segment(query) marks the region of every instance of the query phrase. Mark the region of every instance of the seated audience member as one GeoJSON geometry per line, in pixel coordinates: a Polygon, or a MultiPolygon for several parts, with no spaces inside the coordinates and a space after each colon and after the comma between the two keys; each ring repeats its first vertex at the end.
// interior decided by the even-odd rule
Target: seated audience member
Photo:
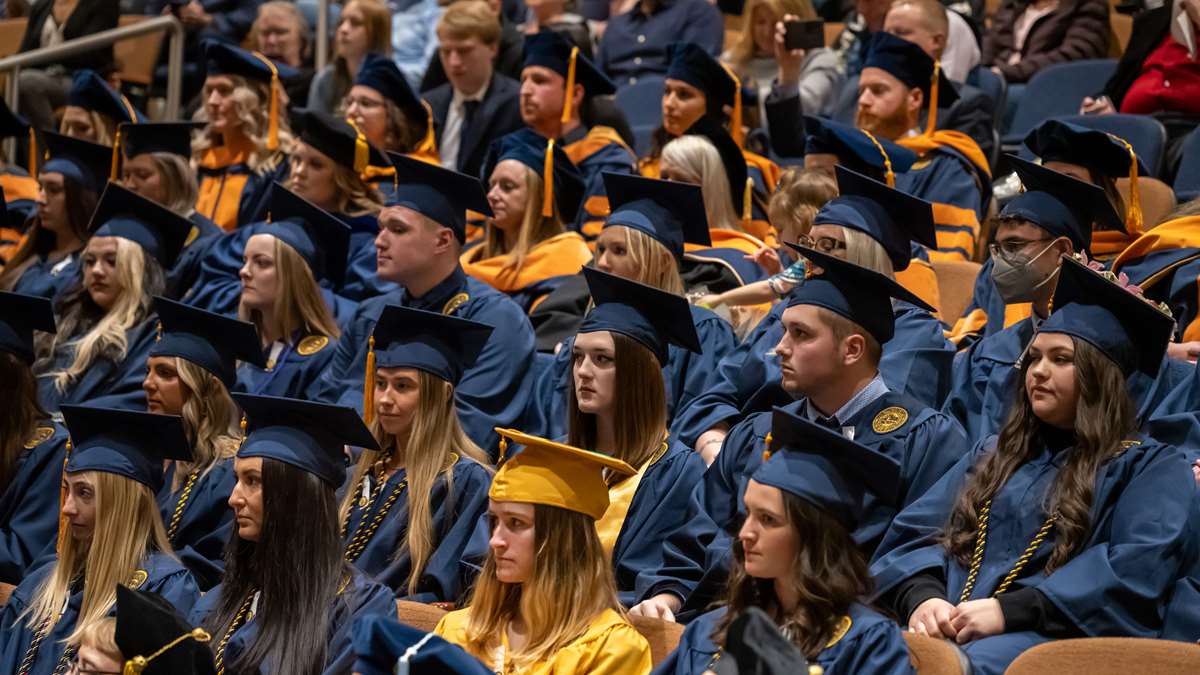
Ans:
{"type": "MultiPolygon", "coordinates": [[[[391,48],[392,17],[386,4],[380,0],[351,0],[343,5],[338,20],[334,36],[333,60],[314,76],[305,107],[330,114],[335,113],[357,81],[358,76],[368,56],[373,54],[390,60],[391,48]]],[[[300,103],[293,98],[294,105],[300,103]]]]}
{"type": "Polygon", "coordinates": [[[110,182],[93,213],[89,239],[81,254],[79,270],[74,281],[57,302],[59,332],[40,352],[35,368],[39,381],[39,395],[47,410],[55,413],[61,404],[91,402],[103,396],[108,404],[132,409],[141,408],[144,400],[141,388],[147,351],[155,344],[158,325],[152,306],[154,297],[164,293],[165,271],[173,265],[192,226],[189,221],[144,198],[110,182]]]}
{"type": "Polygon", "coordinates": [[[647,675],[652,667],[649,644],[622,615],[609,557],[605,553],[596,528],[611,505],[605,471],[624,477],[637,473],[627,463],[609,456],[498,428],[506,442],[524,446],[498,470],[489,491],[490,550],[467,607],[443,616],[434,632],[502,673],[585,672],[601,675],[647,675]]]}
{"type": "Polygon", "coordinates": [[[534,335],[522,310],[510,298],[464,273],[459,261],[465,241],[465,210],[490,213],[480,181],[415,159],[393,154],[389,156],[396,170],[398,190],[379,216],[380,228],[376,241],[378,278],[399,284],[400,288],[360,303],[337,345],[334,357],[319,381],[309,388],[307,396],[316,400],[341,401],[348,405],[360,405],[369,339],[383,306],[390,304],[427,310],[484,323],[496,329],[473,366],[465,370],[456,390],[456,402],[467,436],[490,452],[495,446],[494,426],[516,422],[524,412],[529,395],[524,382],[534,354],[534,335]]]}
{"type": "Polygon", "coordinates": [[[1197,485],[1182,453],[1137,432],[1136,404],[1128,393],[1127,378],[1136,371],[1151,377],[1159,370],[1173,321],[1166,312],[1079,261],[1065,257],[1053,303],[1056,310],[1041,326],[1021,359],[1011,409],[997,437],[980,442],[922,498],[897,514],[872,568],[881,601],[914,632],[957,641],[976,673],[1000,674],[1019,653],[1049,640],[1088,636],[1159,637],[1168,590],[1187,569],[1195,523],[1188,519],[1197,485]]]}
{"type": "Polygon", "coordinates": [[[599,42],[595,63],[620,87],[635,84],[641,76],[649,74],[667,74],[671,57],[667,47],[671,43],[691,43],[714,58],[720,53],[724,37],[724,27],[722,15],[712,3],[699,0],[637,0],[628,11],[610,19],[599,42]]]}
{"type": "Polygon", "coordinates": [[[64,405],[63,416],[73,445],[68,460],[61,469],[62,501],[59,518],[60,532],[53,553],[18,585],[0,615],[0,661],[4,672],[46,675],[65,672],[77,653],[80,636],[106,617],[114,606],[116,586],[125,585],[158,594],[180,612],[189,612],[201,594],[190,572],[178,561],[167,538],[154,496],[163,483],[163,460],[189,460],[187,439],[179,418],[126,410],[64,405]]]}
{"type": "MultiPolygon", "coordinates": [[[[518,80],[522,66],[524,35],[513,22],[513,19],[504,11],[512,4],[511,0],[486,0],[488,9],[499,25],[499,34],[494,55],[492,61],[495,72],[513,80],[518,80]]],[[[423,94],[448,82],[444,61],[440,59],[430,59],[420,81],[419,89],[423,94]]],[[[450,0],[446,5],[453,4],[459,0],[450,0]]]]}
{"type": "Polygon", "coordinates": [[[474,580],[476,566],[485,554],[486,538],[477,526],[487,507],[487,491],[492,475],[487,454],[466,436],[455,407],[455,385],[483,348],[493,330],[490,326],[454,317],[392,305],[384,308],[371,339],[375,370],[364,379],[366,421],[381,450],[363,449],[346,485],[339,512],[346,560],[407,600],[454,605],[461,602],[474,580]]]}
{"type": "Polygon", "coordinates": [[[0,221],[0,268],[15,250],[27,221],[36,214],[39,186],[36,176],[39,159],[38,144],[33,127],[26,118],[13,112],[4,102],[0,100],[0,140],[11,138],[28,143],[28,156],[22,158],[26,163],[23,168],[20,163],[10,163],[7,156],[0,158],[0,189],[5,201],[6,217],[0,221]]]}
{"type": "Polygon", "coordinates": [[[674,652],[655,672],[662,675],[701,675],[725,657],[733,634],[733,623],[753,608],[760,609],[799,651],[798,656],[833,673],[868,673],[901,675],[914,672],[900,625],[865,605],[873,586],[865,556],[852,536],[875,500],[892,500],[902,481],[897,461],[795,414],[776,407],[766,454],[770,455],[747,482],[744,499],[747,516],[737,534],[732,572],[721,605],[690,622],[674,652]]]}
{"type": "Polygon", "coordinates": [[[1000,3],[992,17],[990,29],[983,34],[983,65],[993,70],[1008,82],[1009,97],[1013,97],[1015,86],[1026,82],[1041,69],[1052,64],[1075,60],[1103,58],[1108,57],[1110,33],[1109,22],[1110,9],[1108,3],[1097,0],[1042,0],[1031,2],[1020,0],[1007,0],[1000,3]]]}
{"type": "Polygon", "coordinates": [[[519,108],[519,83],[495,71],[492,59],[496,53],[500,36],[500,23],[485,0],[460,0],[447,7],[438,22],[439,56],[449,81],[425,93],[438,125],[438,148],[442,166],[472,176],[478,176],[482,168],[485,154],[492,141],[519,128],[521,124],[519,108]]]}
{"type": "Polygon", "coordinates": [[[0,377],[8,388],[9,412],[0,425],[0,574],[0,583],[15,585],[20,583],[36,557],[48,548],[56,535],[58,499],[62,464],[66,456],[66,430],[47,413],[39,401],[36,381],[32,368],[35,356],[36,332],[55,333],[55,322],[50,300],[39,297],[0,292],[0,377]]]}
{"type": "MultiPolygon", "coordinates": [[[[844,73],[849,79],[859,75],[863,67],[864,46],[869,41],[871,34],[883,31],[886,16],[894,4],[893,0],[858,0],[854,5],[855,11],[848,19],[844,19],[839,10],[840,4],[827,2],[818,8],[827,21],[846,21],[844,29],[830,46],[845,65],[844,73]],[[830,7],[836,15],[828,16],[830,7]]],[[[965,0],[945,5],[949,11],[945,15],[947,23],[941,56],[947,76],[953,82],[962,83],[980,62],[980,50],[978,38],[985,8],[981,0],[965,0]]]]}
{"type": "Polygon", "coordinates": [[[414,91],[422,91],[422,80],[426,72],[438,61],[437,52],[439,41],[435,30],[444,8],[439,0],[389,0],[387,4],[390,16],[391,30],[391,56],[407,82],[414,91]]]}
{"type": "Polygon", "coordinates": [[[124,124],[119,128],[125,158],[122,164],[122,185],[141,196],[154,201],[191,221],[192,226],[179,259],[167,275],[167,296],[178,298],[189,290],[199,274],[201,261],[208,248],[222,232],[212,221],[195,210],[198,193],[197,175],[190,163],[192,134],[202,125],[192,122],[176,123],[156,123],[124,124]]]}
{"type": "Polygon", "coordinates": [[[559,35],[569,46],[578,48],[580,55],[589,60],[593,59],[593,41],[587,21],[579,15],[567,10],[568,4],[567,0],[535,0],[523,3],[527,11],[525,21],[516,27],[528,37],[547,32],[559,35]]]}
{"type": "Polygon", "coordinates": [[[290,152],[293,138],[288,125],[286,94],[283,90],[283,81],[296,73],[290,67],[278,65],[261,54],[214,42],[206,44],[205,57],[207,67],[202,94],[203,102],[194,119],[207,124],[192,146],[200,180],[196,210],[227,231],[253,221],[259,212],[271,182],[287,175],[288,169],[286,153],[290,152]]]}
{"type": "MultiPolygon", "coordinates": [[[[219,42],[231,45],[241,45],[248,37],[257,16],[259,6],[263,0],[148,0],[142,5],[145,15],[173,14],[183,24],[185,31],[183,79],[183,98],[188,101],[200,88],[206,76],[204,63],[207,41],[219,42]]],[[[166,85],[168,50],[164,46],[160,52],[158,65],[155,72],[156,84],[166,85]]]]}
{"type": "Polygon", "coordinates": [[[81,675],[91,672],[129,672],[141,675],[211,675],[215,673],[212,654],[207,645],[211,640],[211,635],[187,622],[181,612],[156,593],[131,589],[117,582],[114,616],[97,621],[82,635],[78,653],[78,669],[81,675]]]}
{"type": "MultiPolygon", "coordinates": [[[[343,115],[361,131],[371,145],[384,151],[404,154],[433,163],[438,163],[434,118],[429,104],[415,94],[391,59],[377,54],[367,54],[364,59],[351,86],[338,105],[337,113],[343,115]]],[[[371,177],[371,183],[387,197],[392,193],[393,182],[387,172],[380,172],[378,176],[371,177]]]]}
{"type": "Polygon", "coordinates": [[[488,180],[488,202],[492,215],[486,220],[482,241],[462,254],[461,263],[467,274],[510,296],[527,314],[568,277],[574,275],[593,257],[581,235],[565,228],[565,224],[574,222],[582,198],[584,185],[581,176],[562,150],[549,140],[526,127],[493,142],[484,170],[488,180]]]}
{"type": "Polygon", "coordinates": [[[103,145],[114,145],[117,141],[117,125],[124,123],[133,123],[145,121],[144,117],[133,106],[126,97],[116,91],[94,71],[85,69],[76,72],[63,112],[62,120],[58,127],[59,132],[67,136],[103,145]]]}
{"type": "Polygon", "coordinates": [[[79,258],[88,238],[88,225],[110,170],[112,149],[49,132],[42,132],[49,158],[41,164],[38,180],[40,187],[35,215],[0,275],[0,289],[56,300],[79,276],[81,266],[79,258]]]}
{"type": "Polygon", "coordinates": [[[295,73],[282,80],[289,103],[297,107],[307,101],[314,74],[313,67],[313,36],[307,21],[295,2],[286,0],[269,0],[258,6],[257,16],[251,30],[251,43],[254,49],[274,62],[291,68],[295,73]]]}
{"type": "Polygon", "coordinates": [[[238,394],[234,398],[244,411],[247,423],[244,439],[235,459],[236,483],[228,501],[237,518],[227,546],[227,565],[222,583],[204,595],[188,617],[214,637],[209,643],[218,672],[323,673],[330,675],[347,672],[354,660],[350,627],[355,617],[372,614],[395,615],[393,592],[345,563],[337,521],[337,490],[345,480],[344,445],[379,449],[370,433],[354,410],[291,399],[238,394]]]}
{"type": "MultiPolygon", "coordinates": [[[[20,70],[18,91],[19,95],[18,110],[26,116],[37,129],[52,129],[57,127],[55,111],[66,104],[73,76],[85,70],[93,70],[106,75],[116,68],[112,45],[106,45],[58,60],[41,68],[24,68],[20,70]]],[[[32,3],[18,51],[22,53],[53,46],[117,27],[120,13],[120,4],[104,0],[81,0],[71,3],[62,3],[55,0],[37,0],[32,3]]]]}
{"type": "Polygon", "coordinates": [[[521,116],[526,126],[546,138],[554,138],[583,176],[585,190],[578,220],[578,229],[589,241],[597,236],[609,209],[602,173],[634,173],[637,162],[637,156],[615,128],[596,122],[598,97],[613,94],[616,86],[586,58],[582,49],[576,50],[566,39],[551,30],[526,37],[524,67],[521,73],[521,116]],[[566,91],[568,83],[573,85],[571,91],[566,91]]]}

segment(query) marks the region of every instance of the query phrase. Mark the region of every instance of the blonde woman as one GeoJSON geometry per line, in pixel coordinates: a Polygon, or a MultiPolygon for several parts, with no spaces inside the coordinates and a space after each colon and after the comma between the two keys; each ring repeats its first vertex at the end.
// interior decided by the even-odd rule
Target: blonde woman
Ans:
{"type": "Polygon", "coordinates": [[[308,109],[331,113],[335,112],[353,85],[368,55],[375,54],[387,57],[391,51],[391,14],[385,3],[378,0],[350,0],[344,4],[338,20],[334,37],[334,61],[326,66],[313,77],[306,104],[308,109]]]}
{"type": "Polygon", "coordinates": [[[203,103],[194,119],[207,125],[192,147],[200,178],[196,210],[227,231],[252,221],[259,213],[271,181],[283,177],[287,171],[286,153],[290,151],[292,140],[286,112],[288,103],[282,80],[296,75],[294,69],[276,64],[260,53],[247,51],[223,43],[209,42],[205,49],[207,72],[202,92],[203,103]]]}
{"type": "Polygon", "coordinates": [[[236,382],[238,360],[263,366],[265,360],[253,325],[159,297],[155,299],[155,309],[160,321],[159,337],[149,351],[142,387],[149,413],[181,416],[191,448],[192,461],[172,463],[165,471],[165,483],[157,498],[169,541],[206,589],[216,583],[222,568],[226,533],[220,530],[233,519],[226,502],[235,482],[230,460],[237,449],[239,413],[228,391],[236,382]]]}
{"type": "Polygon", "coordinates": [[[561,148],[529,129],[522,129],[493,142],[485,168],[488,179],[488,203],[494,215],[486,221],[483,242],[461,254],[461,262],[465,273],[509,295],[528,313],[566,277],[576,274],[593,257],[581,235],[564,229],[564,223],[574,222],[584,191],[583,179],[561,148]],[[543,173],[548,164],[553,166],[551,176],[543,173]]]}
{"type": "Polygon", "coordinates": [[[381,313],[371,340],[376,371],[366,377],[365,407],[371,430],[382,451],[364,449],[345,488],[339,513],[348,562],[393,590],[397,595],[414,601],[458,604],[475,579],[470,571],[485,555],[486,542],[477,526],[486,509],[486,493],[492,477],[486,454],[463,431],[455,406],[454,388],[465,369],[472,365],[493,331],[490,326],[446,315],[389,305],[381,313]]]}
{"type": "Polygon", "coordinates": [[[39,379],[39,394],[48,411],[56,412],[61,404],[87,402],[102,396],[111,404],[132,408],[141,407],[141,380],[146,354],[155,339],[157,322],[153,320],[152,298],[164,292],[165,272],[179,255],[192,224],[187,220],[111,182],[105,191],[93,215],[90,238],[82,254],[81,273],[76,286],[64,294],[59,303],[59,332],[41,349],[34,369],[39,379]]]}
{"type": "Polygon", "coordinates": [[[446,614],[435,629],[436,634],[458,645],[502,675],[540,675],[552,673],[574,673],[578,675],[645,675],[651,668],[649,644],[626,620],[617,596],[610,561],[602,547],[596,525],[610,505],[605,473],[628,477],[636,472],[625,462],[603,455],[509,430],[497,429],[506,441],[525,447],[500,467],[489,491],[490,550],[467,608],[446,614]]]}
{"type": "Polygon", "coordinates": [[[115,604],[115,589],[118,584],[158,593],[182,612],[188,612],[200,596],[194,579],[173,554],[153,496],[163,482],[162,467],[165,461],[189,459],[187,441],[180,418],[132,411],[67,405],[62,412],[74,446],[62,474],[63,495],[57,555],[29,574],[12,594],[0,617],[0,671],[24,675],[49,675],[67,672],[83,635],[108,616],[115,604]]]}
{"type": "Polygon", "coordinates": [[[350,231],[341,221],[276,183],[269,198],[272,221],[251,227],[244,249],[244,262],[240,272],[241,292],[237,317],[256,326],[265,359],[265,367],[244,362],[239,366],[237,390],[255,394],[296,397],[318,378],[333,356],[334,343],[341,333],[317,281],[328,278],[336,286],[345,272],[345,263],[350,231]]]}

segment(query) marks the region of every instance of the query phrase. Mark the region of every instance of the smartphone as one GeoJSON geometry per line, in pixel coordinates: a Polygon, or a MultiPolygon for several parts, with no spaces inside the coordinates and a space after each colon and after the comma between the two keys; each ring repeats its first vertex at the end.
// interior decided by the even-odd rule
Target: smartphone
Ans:
{"type": "Polygon", "coordinates": [[[785,23],[785,49],[790,50],[802,49],[807,50],[825,46],[824,29],[824,22],[820,20],[812,20],[808,21],[789,21],[785,23]]]}

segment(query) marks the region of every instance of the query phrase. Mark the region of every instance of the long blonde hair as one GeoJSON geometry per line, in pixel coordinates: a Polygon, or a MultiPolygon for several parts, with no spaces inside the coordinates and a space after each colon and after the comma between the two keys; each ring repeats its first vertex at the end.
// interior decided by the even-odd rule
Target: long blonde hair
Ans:
{"type": "Polygon", "coordinates": [[[722,229],[742,232],[741,222],[734,208],[728,178],[721,158],[716,148],[708,139],[695,135],[684,135],[672,140],[663,148],[661,162],[681,171],[687,181],[701,186],[705,208],[711,229],[722,229]]]}
{"type": "Polygon", "coordinates": [[[106,617],[115,604],[115,585],[128,584],[149,553],[156,551],[173,555],[153,492],[148,486],[128,478],[107,472],[89,471],[81,474],[94,487],[96,507],[94,530],[90,546],[83,547],[70,536],[64,537],[62,547],[51,573],[39,587],[21,618],[28,618],[27,626],[35,630],[48,620],[51,627],[57,622],[60,610],[71,593],[72,580],[81,573],[84,583],[83,599],[77,623],[66,642],[75,644],[90,626],[106,617]]]}
{"type": "Polygon", "coordinates": [[[147,268],[149,263],[140,245],[121,237],[114,237],[117,245],[115,275],[122,289],[117,295],[113,305],[98,321],[93,327],[76,340],[66,342],[73,339],[68,332],[62,331],[54,337],[52,352],[56,352],[61,347],[74,346],[74,358],[67,368],[49,373],[58,391],[65,392],[98,358],[105,357],[119,363],[125,359],[128,347],[127,331],[145,319],[149,313],[150,294],[146,293],[147,268]]]}
{"type": "Polygon", "coordinates": [[[819,18],[810,0],[748,0],[742,14],[743,19],[741,29],[736,42],[729,51],[730,65],[737,71],[741,72],[757,55],[757,47],[754,40],[754,12],[760,8],[770,12],[779,22],[787,14],[795,15],[801,21],[813,20],[819,18]]]}
{"type": "Polygon", "coordinates": [[[518,671],[538,661],[548,658],[583,635],[597,616],[609,608],[624,616],[624,612],[618,600],[611,562],[601,546],[593,519],[585,514],[553,506],[534,504],[534,533],[535,556],[529,580],[521,584],[508,584],[497,579],[494,554],[490,551],[475,587],[469,609],[465,649],[485,659],[511,621],[519,615],[531,630],[525,647],[511,656],[518,671]]]}
{"type": "Polygon", "coordinates": [[[486,223],[484,237],[477,260],[486,259],[506,254],[508,258],[503,273],[516,275],[521,270],[530,250],[542,242],[563,232],[564,228],[556,201],[551,218],[542,216],[543,186],[542,177],[522,163],[526,178],[525,182],[527,199],[516,245],[510,250],[505,249],[504,232],[493,225],[490,219],[486,223]]]}
{"type": "MultiPolygon", "coordinates": [[[[93,110],[88,110],[84,110],[96,134],[95,138],[90,141],[96,144],[112,146],[117,128],[117,120],[109,116],[93,110]]],[[[64,118],[58,130],[60,134],[66,134],[66,121],[64,118]]]]}
{"type": "Polygon", "coordinates": [[[845,260],[852,263],[890,277],[894,278],[894,269],[891,261],[882,245],[872,237],[860,231],[847,227],[843,227],[846,247],[845,260]]]}
{"type": "MultiPolygon", "coordinates": [[[[290,151],[295,140],[288,121],[286,92],[281,87],[278,126],[279,149],[273,151],[268,148],[268,137],[270,106],[270,86],[235,75],[228,75],[234,85],[233,94],[235,109],[241,124],[241,132],[256,148],[246,162],[257,175],[262,175],[276,168],[290,151]]],[[[215,136],[207,127],[204,133],[198,134],[192,143],[193,156],[197,156],[217,145],[215,136]]],[[[195,121],[208,122],[206,106],[200,106],[193,117],[195,121]]]]}
{"type": "Polygon", "coordinates": [[[154,152],[150,154],[156,169],[165,199],[163,206],[181,216],[188,216],[193,212],[198,196],[198,185],[195,172],[188,160],[173,153],[163,152],[154,152]]]}
{"type": "MultiPolygon", "coordinates": [[[[280,335],[286,341],[290,341],[292,335],[301,328],[336,340],[340,332],[308,264],[292,247],[273,235],[273,250],[279,291],[274,302],[275,334],[280,335]]],[[[262,313],[248,308],[239,301],[238,315],[241,320],[252,322],[261,334],[264,330],[262,313]]]]}
{"type": "Polygon", "coordinates": [[[239,412],[223,382],[205,369],[183,358],[175,357],[175,364],[178,377],[189,393],[183,403],[181,414],[192,450],[193,460],[189,462],[179,462],[173,477],[172,492],[177,491],[187,475],[195,470],[204,475],[220,461],[231,457],[237,452],[239,412]]]}
{"type": "Polygon", "coordinates": [[[453,470],[456,455],[488,467],[489,460],[485,452],[468,437],[462,428],[455,406],[454,390],[451,384],[424,371],[418,371],[418,401],[405,447],[402,451],[395,436],[384,431],[376,414],[369,427],[384,452],[364,449],[355,467],[351,481],[339,509],[339,522],[345,525],[364,478],[378,462],[384,466],[393,452],[402,453],[408,486],[408,521],[404,537],[392,557],[399,558],[407,550],[411,564],[411,572],[407,584],[408,594],[415,594],[425,566],[436,545],[430,497],[438,477],[444,476],[446,483],[446,500],[453,499],[453,470]]]}
{"type": "Polygon", "coordinates": [[[627,253],[635,265],[637,272],[633,280],[656,288],[660,290],[682,296],[685,290],[684,283],[680,275],[678,264],[669,250],[661,243],[652,237],[636,229],[624,226],[614,225],[624,232],[627,253]]]}
{"type": "Polygon", "coordinates": [[[363,180],[359,174],[340,164],[334,163],[333,183],[338,195],[338,201],[337,210],[342,213],[354,216],[366,214],[378,215],[384,205],[384,197],[376,188],[363,180]]]}

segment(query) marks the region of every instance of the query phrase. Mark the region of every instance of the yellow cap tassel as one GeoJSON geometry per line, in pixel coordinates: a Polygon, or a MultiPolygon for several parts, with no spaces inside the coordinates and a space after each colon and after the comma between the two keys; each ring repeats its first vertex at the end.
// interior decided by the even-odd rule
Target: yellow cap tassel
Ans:
{"type": "Polygon", "coordinates": [[[63,464],[63,480],[60,486],[60,513],[58,521],[58,530],[56,544],[56,554],[62,559],[68,528],[68,521],[62,511],[63,506],[65,503],[67,492],[65,477],[66,469],[73,447],[70,437],[65,442],[65,454],[63,464]]]}
{"type": "Polygon", "coordinates": [[[163,332],[163,325],[160,319],[157,323],[155,341],[157,342],[161,341],[163,332]]]}
{"type": "Polygon", "coordinates": [[[239,447],[245,443],[247,436],[247,419],[244,413],[241,417],[239,424],[240,436],[239,443],[239,447]]]}
{"type": "Polygon", "coordinates": [[[771,445],[773,438],[771,432],[768,432],[764,439],[764,449],[762,459],[764,463],[772,456],[771,445]]]}
{"type": "Polygon", "coordinates": [[[499,440],[499,455],[498,459],[497,466],[503,464],[506,458],[506,454],[508,447],[508,440],[502,435],[499,440]]]}
{"type": "Polygon", "coordinates": [[[277,68],[270,59],[258,52],[250,52],[271,70],[270,96],[267,148],[272,151],[278,150],[279,146],[280,91],[282,86],[279,77],[277,68]]]}
{"type": "Polygon", "coordinates": [[[1125,221],[1128,233],[1135,236],[1143,232],[1144,218],[1141,206],[1139,181],[1138,180],[1138,160],[1135,152],[1131,145],[1124,139],[1110,133],[1110,137],[1124,146],[1130,156],[1130,168],[1129,172],[1130,188],[1130,202],[1127,206],[1125,221]]]}
{"type": "Polygon", "coordinates": [[[414,154],[421,155],[425,155],[436,158],[438,154],[434,126],[434,119],[432,109],[428,102],[422,99],[421,103],[425,110],[426,116],[426,128],[424,137],[416,149],[414,154]]]}
{"type": "Polygon", "coordinates": [[[362,175],[367,169],[370,163],[370,147],[365,135],[358,125],[349,118],[345,120],[349,123],[356,133],[355,143],[354,168],[355,173],[362,175]]]}
{"type": "Polygon", "coordinates": [[[722,63],[721,65],[732,80],[734,85],[734,101],[729,130],[731,136],[739,148],[743,148],[744,138],[744,132],[742,127],[743,111],[740,80],[734,73],[732,69],[726,64],[722,63]]]}
{"type": "Polygon", "coordinates": [[[885,180],[888,187],[895,188],[895,176],[889,156],[883,147],[873,134],[864,129],[859,129],[876,147],[883,159],[885,170],[885,180]]]}
{"type": "Polygon", "coordinates": [[[548,141],[544,157],[543,172],[543,180],[544,184],[542,208],[541,213],[542,217],[547,218],[553,217],[554,213],[554,139],[548,141]]]}
{"type": "Polygon", "coordinates": [[[940,61],[935,60],[929,98],[929,110],[927,120],[927,127],[924,135],[932,135],[936,130],[939,92],[940,70],[940,61]]]}
{"type": "Polygon", "coordinates": [[[112,149],[110,175],[110,180],[117,181],[119,177],[120,160],[122,151],[121,147],[122,143],[123,133],[120,126],[118,126],[115,133],[112,149]]]}
{"type": "Polygon", "coordinates": [[[748,223],[752,221],[753,209],[753,204],[752,200],[753,194],[753,178],[747,177],[744,187],[743,198],[742,219],[744,223],[748,223]]]}
{"type": "Polygon", "coordinates": [[[37,176],[37,161],[38,157],[36,132],[33,126],[29,127],[29,145],[28,168],[28,173],[32,176],[37,176]]]}
{"type": "Polygon", "coordinates": [[[561,119],[561,123],[567,123],[572,119],[573,101],[573,94],[575,85],[576,73],[576,65],[579,49],[577,46],[572,48],[569,59],[568,70],[565,87],[563,109],[561,119]]]}
{"type": "Polygon", "coordinates": [[[208,643],[211,639],[211,635],[200,627],[194,629],[178,637],[165,645],[148,657],[139,655],[135,656],[124,663],[122,675],[140,675],[154,659],[185,640],[192,639],[200,643],[208,643]]]}
{"type": "Polygon", "coordinates": [[[363,406],[364,412],[363,419],[368,425],[375,419],[374,399],[376,360],[374,349],[374,337],[372,334],[368,341],[368,352],[366,360],[366,367],[364,377],[363,406]]]}

